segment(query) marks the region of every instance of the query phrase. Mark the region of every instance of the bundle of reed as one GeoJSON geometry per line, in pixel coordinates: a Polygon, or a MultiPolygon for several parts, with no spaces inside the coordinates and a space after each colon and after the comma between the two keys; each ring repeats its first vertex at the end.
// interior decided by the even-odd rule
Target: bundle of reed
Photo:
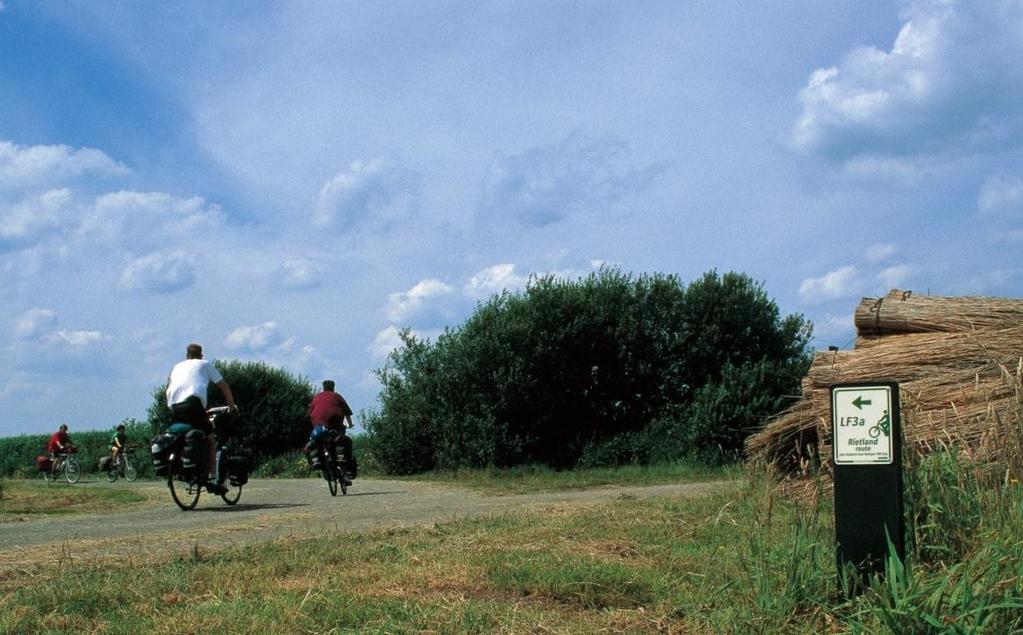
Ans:
{"type": "Polygon", "coordinates": [[[1023,326],[999,329],[989,328],[977,331],[954,333],[910,333],[882,338],[874,345],[849,351],[828,351],[817,354],[807,376],[811,388],[824,387],[841,382],[887,379],[902,382],[959,370],[975,369],[993,364],[1009,363],[1023,354],[1023,326]]]}
{"type": "Polygon", "coordinates": [[[1016,299],[981,297],[948,297],[921,295],[908,291],[893,289],[883,298],[864,298],[855,310],[854,319],[858,334],[865,336],[892,333],[965,331],[1023,323],[1023,301],[1016,299]]]}
{"type": "Polygon", "coordinates": [[[1023,300],[974,297],[933,297],[892,290],[884,299],[863,299],[856,311],[857,338],[855,350],[818,352],[804,381],[801,401],[768,422],[763,431],[747,439],[746,448],[748,457],[772,462],[783,471],[798,473],[809,451],[817,451],[812,460],[819,464],[826,479],[830,473],[832,452],[830,387],[835,384],[888,380],[899,382],[904,442],[924,453],[953,445],[973,454],[999,460],[1014,457],[1023,473],[1023,424],[1020,419],[1023,408],[1023,389],[1019,378],[1023,375],[1023,300]]]}

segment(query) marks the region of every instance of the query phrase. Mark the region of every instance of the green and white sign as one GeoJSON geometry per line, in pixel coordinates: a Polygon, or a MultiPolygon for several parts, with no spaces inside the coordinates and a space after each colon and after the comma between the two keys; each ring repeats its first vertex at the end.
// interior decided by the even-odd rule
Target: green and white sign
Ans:
{"type": "Polygon", "coordinates": [[[832,413],[834,420],[833,456],[835,465],[880,464],[891,464],[894,460],[891,420],[892,414],[892,389],[888,386],[845,386],[832,389],[832,413]]]}

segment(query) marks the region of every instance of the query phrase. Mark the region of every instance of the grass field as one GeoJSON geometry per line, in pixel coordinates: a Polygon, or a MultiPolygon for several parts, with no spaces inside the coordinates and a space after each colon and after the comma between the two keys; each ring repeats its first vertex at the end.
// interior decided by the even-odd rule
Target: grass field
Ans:
{"type": "Polygon", "coordinates": [[[0,500],[0,523],[20,521],[41,515],[114,512],[144,504],[151,499],[150,495],[129,487],[112,487],[90,488],[58,482],[47,484],[41,480],[5,479],[0,500]]]}
{"type": "Polygon", "coordinates": [[[591,506],[552,506],[537,512],[512,513],[428,527],[356,534],[337,533],[314,540],[289,540],[213,553],[197,546],[189,556],[111,567],[77,562],[18,571],[0,576],[0,632],[197,632],[550,633],[646,632],[709,633],[936,632],[1023,633],[1023,493],[1018,486],[987,488],[964,479],[954,466],[939,464],[909,491],[933,490],[910,509],[927,520],[911,523],[912,549],[906,564],[892,563],[888,577],[847,601],[835,570],[831,504],[828,495],[795,501],[779,497],[774,483],[750,472],[736,491],[693,499],[627,499],[591,506]],[[939,506],[959,515],[951,524],[969,532],[943,531],[931,524],[949,525],[939,506]],[[973,504],[955,507],[955,496],[973,504]]]}

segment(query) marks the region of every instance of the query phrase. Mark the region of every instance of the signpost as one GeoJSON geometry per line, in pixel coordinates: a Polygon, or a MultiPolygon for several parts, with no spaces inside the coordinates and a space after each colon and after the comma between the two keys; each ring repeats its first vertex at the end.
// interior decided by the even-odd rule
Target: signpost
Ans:
{"type": "Polygon", "coordinates": [[[904,525],[902,500],[901,425],[899,406],[899,388],[897,382],[873,382],[857,384],[838,384],[831,387],[831,400],[836,537],[836,555],[840,579],[847,564],[855,566],[864,580],[871,573],[883,573],[889,539],[899,558],[904,558],[904,525]]]}

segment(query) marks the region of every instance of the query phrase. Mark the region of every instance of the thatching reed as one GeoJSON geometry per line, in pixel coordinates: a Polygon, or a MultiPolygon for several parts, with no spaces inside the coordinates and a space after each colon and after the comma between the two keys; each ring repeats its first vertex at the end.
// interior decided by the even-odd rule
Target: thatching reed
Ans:
{"type": "Polygon", "coordinates": [[[953,446],[979,460],[995,461],[1016,473],[1023,463],[1023,301],[1010,299],[930,297],[894,290],[883,299],[864,298],[856,310],[857,339],[854,350],[818,352],[803,384],[803,397],[792,407],[769,422],[763,431],[747,440],[747,456],[771,464],[785,474],[799,474],[818,464],[825,477],[831,472],[830,386],[839,382],[899,381],[904,441],[909,447],[927,453],[953,446]]]}

